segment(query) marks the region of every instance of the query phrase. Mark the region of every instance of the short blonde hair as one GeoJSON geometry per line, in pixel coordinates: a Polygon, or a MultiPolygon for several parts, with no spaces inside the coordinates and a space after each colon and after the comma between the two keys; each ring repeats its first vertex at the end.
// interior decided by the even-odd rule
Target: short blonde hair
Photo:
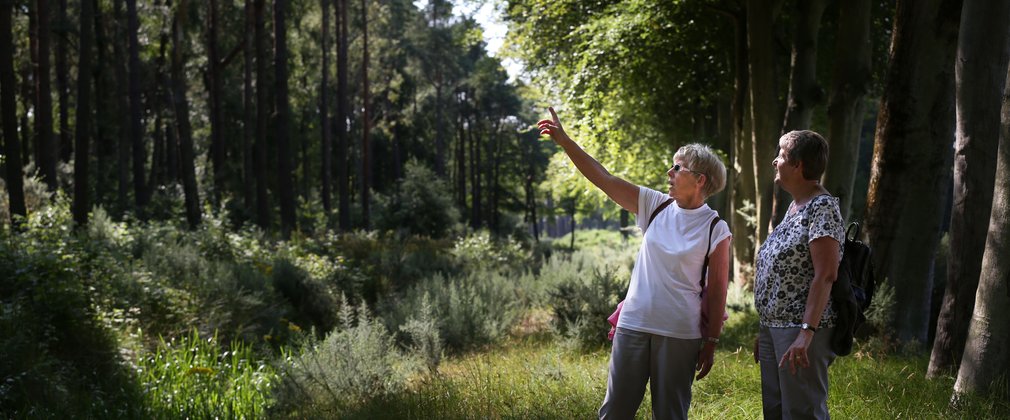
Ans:
{"type": "Polygon", "coordinates": [[[709,146],[697,143],[692,143],[682,147],[674,154],[674,160],[681,160],[686,167],[696,172],[706,176],[706,181],[703,187],[702,192],[706,199],[719,192],[725,188],[726,178],[726,168],[721,159],[709,146]]]}

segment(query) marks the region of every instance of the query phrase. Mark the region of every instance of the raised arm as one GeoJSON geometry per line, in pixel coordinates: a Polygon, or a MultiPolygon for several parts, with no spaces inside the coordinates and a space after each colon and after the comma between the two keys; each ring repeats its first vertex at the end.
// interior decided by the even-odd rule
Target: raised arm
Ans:
{"type": "Polygon", "coordinates": [[[549,135],[556,144],[560,145],[579,171],[591,182],[599,188],[621,207],[634,214],[638,213],[638,187],[619,177],[613,175],[601,164],[586,152],[566,134],[554,109],[550,107],[551,119],[545,119],[538,122],[541,135],[549,135]]]}

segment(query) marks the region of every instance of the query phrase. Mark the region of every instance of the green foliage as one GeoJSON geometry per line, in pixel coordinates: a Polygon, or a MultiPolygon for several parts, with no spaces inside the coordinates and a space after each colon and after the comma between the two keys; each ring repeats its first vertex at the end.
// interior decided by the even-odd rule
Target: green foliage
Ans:
{"type": "Polygon", "coordinates": [[[334,417],[342,410],[361,404],[371,399],[401,391],[405,387],[407,376],[417,368],[397,347],[394,338],[380,321],[369,314],[367,307],[363,305],[353,309],[343,300],[340,315],[340,327],[331,333],[321,343],[311,337],[301,349],[287,356],[283,365],[284,375],[276,394],[278,409],[291,417],[334,417]]]}
{"type": "Polygon", "coordinates": [[[250,346],[233,341],[226,351],[221,346],[216,335],[206,339],[201,338],[197,331],[193,330],[189,335],[167,341],[161,340],[154,354],[140,356],[137,369],[139,382],[143,390],[143,404],[145,415],[161,418],[262,418],[271,402],[270,392],[277,376],[270,364],[262,360],[257,360],[250,346]]]}
{"type": "Polygon", "coordinates": [[[455,258],[457,265],[466,271],[488,271],[521,272],[532,263],[533,255],[530,250],[524,249],[524,244],[512,238],[496,238],[486,231],[480,231],[457,239],[451,253],[455,258]]]}
{"type": "Polygon", "coordinates": [[[323,333],[330,331],[336,323],[338,304],[337,295],[339,291],[332,283],[328,284],[309,275],[306,271],[299,268],[284,259],[279,259],[273,266],[271,274],[272,285],[283,298],[289,302],[294,311],[291,315],[291,319],[295,321],[296,325],[311,325],[323,333]]]}
{"type": "Polygon", "coordinates": [[[560,284],[550,294],[550,302],[555,314],[555,326],[559,332],[579,346],[585,348],[595,348],[607,342],[607,333],[610,327],[606,320],[627,293],[628,284],[626,280],[617,276],[617,270],[608,268],[601,269],[595,268],[591,273],[585,274],[580,278],[571,279],[560,284]]]}
{"type": "Polygon", "coordinates": [[[400,327],[400,331],[407,335],[410,352],[420,357],[430,373],[436,371],[443,357],[443,343],[439,332],[437,315],[431,303],[429,294],[425,293],[421,302],[420,312],[416,318],[412,316],[400,327]]]}
{"type": "Polygon", "coordinates": [[[455,229],[461,217],[453,202],[451,189],[431,170],[415,159],[405,164],[405,176],[390,195],[376,195],[375,227],[381,230],[395,231],[403,235],[423,235],[438,238],[447,236],[455,229]]]}
{"type": "Polygon", "coordinates": [[[132,415],[136,407],[129,402],[137,391],[132,385],[129,372],[118,357],[119,346],[115,336],[105,325],[99,299],[93,297],[94,291],[104,289],[105,274],[116,271],[103,266],[113,261],[81,249],[89,242],[69,233],[69,204],[61,197],[53,206],[30,213],[23,233],[15,235],[0,229],[0,293],[0,379],[0,411],[15,417],[63,417],[77,415],[100,417],[120,417],[132,415]]]}
{"type": "Polygon", "coordinates": [[[385,314],[387,325],[404,325],[410,317],[425,311],[424,307],[427,295],[437,320],[439,335],[449,350],[458,352],[493,343],[507,335],[528,303],[522,299],[526,288],[533,280],[532,276],[523,276],[516,278],[497,272],[474,271],[460,276],[448,278],[439,274],[420,282],[408,290],[401,296],[385,302],[380,306],[385,314]]]}

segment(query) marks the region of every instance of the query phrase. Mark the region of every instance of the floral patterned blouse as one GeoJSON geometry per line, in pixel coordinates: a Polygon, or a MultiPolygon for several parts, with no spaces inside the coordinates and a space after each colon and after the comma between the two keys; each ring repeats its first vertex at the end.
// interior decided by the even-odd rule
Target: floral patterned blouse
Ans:
{"type": "MultiPolygon", "coordinates": [[[[844,244],[844,227],[837,198],[825,194],[813,198],[804,206],[797,208],[795,201],[791,204],[786,216],[760,247],[757,260],[755,292],[755,304],[762,326],[781,328],[799,327],[802,322],[811,283],[814,277],[814,269],[809,246],[810,242],[821,237],[829,236],[844,244]]],[[[819,325],[820,329],[834,326],[836,317],[829,299],[819,325]]],[[[839,246],[839,260],[842,254],[843,247],[839,246]]]]}

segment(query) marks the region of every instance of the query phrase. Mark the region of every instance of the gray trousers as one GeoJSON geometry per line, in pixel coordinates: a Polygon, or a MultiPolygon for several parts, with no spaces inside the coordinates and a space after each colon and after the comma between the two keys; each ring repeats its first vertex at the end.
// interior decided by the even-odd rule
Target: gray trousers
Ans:
{"type": "Polygon", "coordinates": [[[607,392],[598,414],[601,419],[633,419],[644,397],[646,382],[650,385],[652,399],[653,419],[686,419],[691,399],[691,388],[694,378],[696,364],[702,339],[679,339],[626,329],[618,328],[614,337],[608,377],[607,392]]]}
{"type": "Polygon", "coordinates": [[[814,338],[808,350],[809,368],[798,368],[795,375],[790,373],[788,364],[780,368],[778,364],[799,333],[800,328],[777,328],[761,327],[759,333],[759,359],[760,363],[763,413],[765,419],[830,419],[827,403],[829,382],[827,369],[836,356],[829,347],[832,328],[820,329],[814,334],[814,338]]]}

